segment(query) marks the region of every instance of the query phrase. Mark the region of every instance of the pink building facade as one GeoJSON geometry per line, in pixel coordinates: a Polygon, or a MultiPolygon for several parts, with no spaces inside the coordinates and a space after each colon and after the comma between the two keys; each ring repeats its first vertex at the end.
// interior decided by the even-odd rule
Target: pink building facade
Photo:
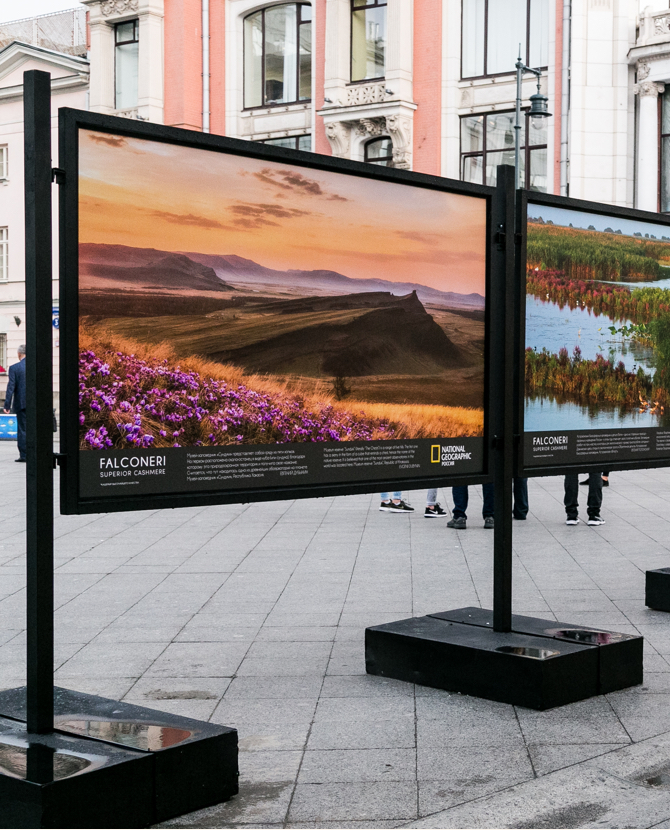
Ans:
{"type": "MultiPolygon", "coordinates": [[[[670,157],[662,127],[666,80],[670,81],[670,31],[667,0],[655,0],[641,8],[639,0],[257,0],[80,0],[90,12],[91,106],[93,110],[425,172],[454,178],[493,183],[497,164],[512,162],[515,85],[514,64],[519,51],[528,65],[542,69],[542,91],[548,96],[551,115],[537,130],[524,123],[523,182],[528,188],[625,205],[670,211],[670,157]]],[[[528,73],[523,80],[523,107],[535,91],[535,78],[528,73]]]]}

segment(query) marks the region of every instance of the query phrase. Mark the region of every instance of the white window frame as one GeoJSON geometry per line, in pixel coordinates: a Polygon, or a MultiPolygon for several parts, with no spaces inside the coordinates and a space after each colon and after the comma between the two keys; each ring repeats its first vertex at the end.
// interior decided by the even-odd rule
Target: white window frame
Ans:
{"type": "Polygon", "coordinates": [[[0,251],[2,255],[0,258],[0,282],[7,282],[9,277],[8,260],[8,227],[4,227],[0,227],[0,251]]]}
{"type": "Polygon", "coordinates": [[[0,145],[0,181],[6,181],[8,178],[8,145],[0,145]]]}

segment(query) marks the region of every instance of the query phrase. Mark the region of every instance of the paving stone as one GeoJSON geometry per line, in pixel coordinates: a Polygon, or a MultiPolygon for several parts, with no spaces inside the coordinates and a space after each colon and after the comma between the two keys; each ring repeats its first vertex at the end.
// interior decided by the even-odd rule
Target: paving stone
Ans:
{"type": "Polygon", "coordinates": [[[342,783],[372,781],[414,781],[416,777],[416,753],[414,749],[350,749],[348,750],[309,750],[304,754],[298,778],[299,783],[321,784],[326,783],[342,783]]]}
{"type": "Polygon", "coordinates": [[[297,784],[288,817],[289,822],[314,821],[320,824],[325,820],[371,821],[389,819],[409,819],[416,816],[416,782],[380,782],[348,783],[346,789],[346,798],[343,798],[342,787],[337,784],[297,784]]]}
{"type": "Polygon", "coordinates": [[[419,821],[405,824],[404,827],[440,830],[451,828],[528,828],[577,827],[581,828],[650,826],[666,819],[670,812],[670,792],[662,792],[631,784],[613,776],[579,766],[549,774],[502,791],[431,815],[419,821]]]}

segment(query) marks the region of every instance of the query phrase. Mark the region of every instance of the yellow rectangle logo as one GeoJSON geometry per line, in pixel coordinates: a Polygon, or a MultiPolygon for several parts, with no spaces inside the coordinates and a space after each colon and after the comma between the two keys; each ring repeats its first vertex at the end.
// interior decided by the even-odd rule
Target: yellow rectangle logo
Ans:
{"type": "Polygon", "coordinates": [[[441,459],[441,445],[431,445],[431,463],[439,463],[441,459]]]}

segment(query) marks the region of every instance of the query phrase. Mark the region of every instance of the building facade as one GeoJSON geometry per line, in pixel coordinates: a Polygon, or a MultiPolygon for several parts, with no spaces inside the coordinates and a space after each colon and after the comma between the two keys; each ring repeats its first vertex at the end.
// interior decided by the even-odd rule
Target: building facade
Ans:
{"type": "MultiPolygon", "coordinates": [[[[522,181],[526,187],[582,198],[656,210],[670,210],[670,179],[665,173],[665,143],[670,143],[670,125],[664,133],[665,82],[670,80],[670,11],[666,0],[640,10],[638,0],[316,0],[290,3],[276,0],[81,0],[91,13],[91,109],[131,117],[456,178],[493,183],[497,164],[512,161],[515,84],[514,65],[519,52],[528,66],[542,69],[541,91],[548,96],[552,117],[536,125],[523,123],[522,181]]],[[[523,76],[523,107],[537,88],[533,74],[523,76]]]]}
{"type": "MultiPolygon", "coordinates": [[[[17,360],[17,348],[26,341],[25,320],[23,117],[23,72],[34,69],[49,72],[52,78],[52,131],[53,165],[57,165],[57,129],[58,109],[63,106],[86,109],[88,105],[88,69],[85,9],[77,10],[0,25],[0,403],[4,400],[8,367],[17,360]]],[[[55,406],[58,402],[58,281],[54,279],[53,287],[54,303],[53,317],[55,406]]],[[[54,277],[58,275],[57,242],[57,205],[54,191],[54,277]]]]}

